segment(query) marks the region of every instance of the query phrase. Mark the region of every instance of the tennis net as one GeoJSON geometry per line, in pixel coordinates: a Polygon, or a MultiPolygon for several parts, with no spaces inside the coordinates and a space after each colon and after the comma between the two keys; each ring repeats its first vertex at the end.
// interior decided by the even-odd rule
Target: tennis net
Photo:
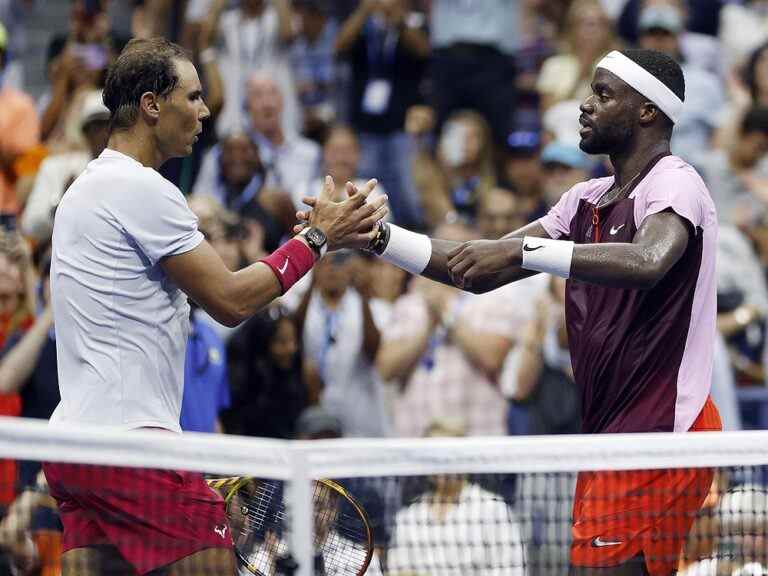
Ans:
{"type": "MultiPolygon", "coordinates": [[[[42,422],[0,418],[0,457],[15,461],[21,476],[30,479],[22,488],[8,474],[0,489],[16,493],[0,526],[0,545],[9,573],[54,575],[60,564],[62,519],[71,529],[68,537],[86,543],[119,541],[117,559],[88,555],[76,558],[84,564],[78,574],[135,573],[121,564],[126,558],[148,570],[183,556],[202,539],[233,538],[240,574],[444,576],[473,575],[566,575],[573,564],[604,567],[632,561],[656,574],[749,576],[768,573],[768,432],[617,435],[494,438],[360,439],[289,442],[237,437],[77,428],[50,429],[42,422]],[[207,537],[197,532],[206,515],[199,507],[201,495],[190,495],[192,473],[203,473],[209,487],[226,498],[226,527],[212,516],[207,537]],[[34,477],[41,461],[54,464],[51,487],[34,477]],[[58,510],[48,493],[66,489],[71,501],[58,510]],[[176,472],[157,479],[157,470],[176,472]]],[[[217,574],[219,564],[190,568],[190,574],[217,574]]]]}

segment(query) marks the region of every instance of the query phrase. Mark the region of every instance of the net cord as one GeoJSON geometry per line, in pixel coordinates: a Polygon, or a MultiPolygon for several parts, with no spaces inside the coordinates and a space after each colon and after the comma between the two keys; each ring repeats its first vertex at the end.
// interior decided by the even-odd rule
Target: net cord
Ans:
{"type": "Polygon", "coordinates": [[[0,456],[8,458],[189,470],[226,475],[247,475],[278,480],[390,476],[420,476],[453,472],[480,473],[572,472],[610,468],[617,470],[768,465],[768,431],[624,434],[516,437],[431,438],[427,439],[352,439],[305,441],[287,441],[195,433],[178,434],[150,431],[126,431],[96,427],[49,427],[45,421],[0,416],[0,456]]]}

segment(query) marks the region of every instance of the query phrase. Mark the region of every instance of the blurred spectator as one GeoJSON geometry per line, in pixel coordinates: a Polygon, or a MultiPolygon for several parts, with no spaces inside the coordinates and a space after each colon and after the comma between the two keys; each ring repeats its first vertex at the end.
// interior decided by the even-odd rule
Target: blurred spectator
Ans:
{"type": "MultiPolygon", "coordinates": [[[[451,572],[489,576],[500,574],[519,576],[526,574],[526,556],[520,521],[504,500],[496,494],[485,489],[464,475],[440,475],[431,477],[429,490],[397,513],[387,557],[387,574],[394,576],[444,573],[449,566],[451,572]]],[[[429,437],[465,437],[467,430],[462,424],[449,419],[437,419],[427,427],[425,435],[429,437]]]]}
{"type": "Polygon", "coordinates": [[[541,162],[543,166],[543,199],[546,206],[554,206],[563,194],[576,184],[589,179],[589,172],[592,163],[588,156],[577,147],[557,142],[552,142],[543,149],[541,156],[541,162]]]}
{"type": "Polygon", "coordinates": [[[685,105],[679,119],[675,124],[671,145],[673,153],[692,163],[710,148],[712,136],[719,120],[718,115],[712,112],[721,110],[725,103],[725,95],[719,78],[703,68],[689,63],[682,54],[680,38],[684,29],[683,10],[673,4],[659,4],[648,6],[641,11],[639,22],[639,47],[664,52],[681,63],[685,79],[685,105]]]}
{"type": "Polygon", "coordinates": [[[225,428],[230,433],[253,436],[292,439],[297,428],[297,420],[308,403],[308,395],[302,376],[302,360],[300,339],[295,323],[281,308],[273,306],[249,320],[236,332],[227,345],[227,352],[232,395],[232,408],[223,415],[225,428]]]}
{"type": "Polygon", "coordinates": [[[290,193],[317,174],[320,157],[320,147],[312,141],[295,134],[286,133],[283,129],[281,119],[283,115],[284,99],[276,83],[268,77],[257,73],[248,81],[247,98],[252,136],[258,147],[261,160],[267,171],[267,185],[290,193]]]}
{"type": "Polygon", "coordinates": [[[549,292],[540,293],[534,305],[534,311],[513,354],[515,360],[509,364],[509,372],[502,380],[502,389],[513,401],[527,407],[529,417],[527,435],[579,433],[581,429],[581,391],[575,382],[570,357],[565,319],[565,279],[553,278],[549,280],[549,292]]]}
{"type": "Polygon", "coordinates": [[[721,531],[721,519],[718,508],[722,496],[726,493],[728,481],[727,474],[721,471],[716,471],[709,492],[688,533],[680,558],[677,575],[686,576],[701,576],[721,574],[726,574],[725,570],[720,573],[712,562],[718,555],[718,542],[721,531]]]}
{"type": "Polygon", "coordinates": [[[591,93],[590,85],[595,66],[601,57],[617,46],[613,23],[606,14],[599,0],[574,0],[570,7],[563,32],[561,53],[550,57],[543,64],[537,83],[537,88],[541,96],[541,106],[544,111],[559,101],[573,99],[582,100],[591,93]]]}
{"type": "Polygon", "coordinates": [[[313,405],[306,408],[301,412],[296,422],[295,437],[298,440],[310,440],[337,439],[343,437],[343,431],[341,421],[319,405],[313,405]]]}
{"type": "Polygon", "coordinates": [[[341,421],[344,434],[348,436],[380,437],[389,435],[390,425],[387,419],[382,383],[374,367],[374,361],[379,348],[382,320],[377,313],[377,304],[371,300],[372,291],[370,267],[361,265],[360,257],[348,252],[335,252],[324,257],[313,269],[313,288],[307,292],[296,316],[303,337],[305,378],[310,390],[310,401],[318,401],[322,407],[341,421]]]}
{"type": "MultiPolygon", "coordinates": [[[[520,311],[526,310],[525,300],[516,300],[500,290],[481,295],[468,294],[419,276],[412,281],[408,292],[396,301],[389,324],[382,333],[382,343],[377,359],[377,366],[383,380],[398,384],[399,394],[395,406],[395,429],[399,436],[419,436],[433,418],[448,418],[463,422],[469,435],[503,435],[506,431],[506,405],[496,383],[504,361],[513,343],[520,311]]],[[[463,241],[478,237],[477,233],[460,224],[444,224],[434,233],[437,238],[463,241]]]]}
{"type": "Polygon", "coordinates": [[[258,196],[264,185],[266,176],[264,168],[260,160],[257,146],[245,133],[236,132],[222,138],[219,143],[210,151],[208,156],[214,159],[216,180],[212,187],[209,181],[199,178],[193,189],[193,195],[197,196],[207,194],[211,195],[228,210],[239,213],[249,204],[258,201],[258,196]]]}
{"type": "Polygon", "coordinates": [[[225,344],[212,327],[195,316],[194,312],[195,306],[191,306],[190,327],[186,349],[184,385],[180,419],[180,426],[183,431],[222,433],[224,429],[219,416],[220,412],[230,407],[231,403],[225,344]]]}
{"type": "Polygon", "coordinates": [[[556,142],[578,148],[581,139],[579,133],[582,126],[579,124],[580,108],[582,101],[572,99],[568,100],[563,100],[551,106],[543,113],[541,118],[542,130],[542,143],[546,144],[556,142]]]}
{"type": "Polygon", "coordinates": [[[543,204],[543,194],[544,176],[541,158],[541,135],[534,131],[514,131],[508,137],[504,155],[503,176],[506,182],[515,190],[516,194],[520,196],[535,207],[530,215],[530,219],[534,219],[544,215],[546,208],[543,204]]]}
{"type": "Polygon", "coordinates": [[[33,100],[26,94],[12,87],[8,83],[3,81],[3,75],[8,63],[7,45],[8,41],[6,29],[0,24],[0,140],[0,224],[13,224],[19,209],[19,203],[15,184],[18,174],[16,162],[28,151],[35,147],[39,141],[40,124],[33,100]]]}
{"type": "MultiPolygon", "coordinates": [[[[19,335],[28,331],[34,323],[34,317],[31,312],[35,308],[29,304],[35,300],[29,292],[34,289],[27,280],[27,275],[31,265],[28,249],[19,235],[3,231],[0,235],[0,350],[6,351],[9,343],[19,339],[19,335]]],[[[10,460],[0,460],[0,507],[7,506],[14,499],[17,476],[16,462],[10,460]]],[[[8,394],[0,392],[0,416],[19,416],[22,410],[21,397],[17,390],[9,390],[8,394]]]]}
{"type": "Polygon", "coordinates": [[[732,2],[726,3],[720,12],[719,35],[727,67],[736,68],[742,65],[752,51],[768,39],[768,4],[763,0],[747,0],[739,3],[732,2]]]}
{"type": "Polygon", "coordinates": [[[479,204],[483,198],[496,184],[496,176],[493,158],[493,142],[488,124],[479,113],[468,110],[454,112],[443,126],[435,157],[427,150],[422,150],[416,157],[413,164],[414,182],[419,193],[426,221],[432,227],[446,221],[450,222],[459,219],[474,224],[479,204]]]}
{"type": "Polygon", "coordinates": [[[60,152],[76,150],[88,150],[81,128],[82,107],[88,94],[94,90],[101,88],[108,65],[121,47],[120,42],[111,32],[109,20],[103,1],[71,0],[69,31],[66,35],[53,36],[48,47],[48,69],[51,86],[49,93],[44,94],[39,103],[41,114],[41,138],[51,150],[60,152]]]}
{"type": "Polygon", "coordinates": [[[302,109],[304,135],[318,142],[324,140],[326,128],[337,118],[338,95],[337,90],[338,77],[337,66],[334,57],[334,46],[338,32],[338,23],[329,16],[329,0],[294,0],[294,8],[298,18],[299,27],[292,49],[291,56],[300,104],[302,109]]]}
{"type": "Polygon", "coordinates": [[[409,226],[421,224],[418,204],[408,179],[410,144],[404,131],[407,109],[419,103],[422,78],[430,49],[427,35],[423,30],[423,18],[409,13],[410,0],[361,0],[359,6],[342,25],[336,40],[336,53],[350,62],[352,75],[349,99],[351,110],[351,123],[359,135],[362,149],[361,176],[378,178],[388,191],[394,221],[409,226]]]}
{"type": "Polygon", "coordinates": [[[209,194],[229,211],[257,222],[263,227],[266,237],[264,242],[267,246],[276,248],[284,232],[287,212],[293,222],[293,207],[286,207],[282,191],[270,190],[265,186],[266,172],[261,162],[256,144],[245,133],[234,133],[224,138],[208,152],[207,158],[213,159],[215,180],[212,187],[208,179],[199,179],[193,189],[193,197],[198,198],[209,194]]]}
{"type": "Polygon", "coordinates": [[[477,222],[481,237],[487,239],[498,239],[505,235],[518,229],[527,224],[530,211],[530,206],[526,199],[516,195],[513,191],[498,187],[491,190],[483,199],[479,206],[477,222]]]}
{"type": "Polygon", "coordinates": [[[492,128],[495,141],[499,146],[505,141],[516,101],[514,61],[512,57],[519,46],[523,28],[520,0],[431,0],[430,34],[433,53],[431,77],[432,83],[431,93],[440,128],[454,110],[468,108],[478,110],[486,119],[492,128]]]}
{"type": "MultiPolygon", "coordinates": [[[[6,397],[19,394],[21,401],[21,416],[29,418],[49,419],[60,399],[58,381],[56,347],[52,311],[50,305],[50,261],[47,257],[41,265],[39,285],[40,298],[37,312],[32,325],[25,331],[15,331],[7,337],[0,356],[0,394],[6,397]]],[[[19,462],[19,483],[23,486],[32,484],[40,469],[39,463],[27,460],[19,462]]]]}
{"type": "Polygon", "coordinates": [[[716,146],[722,148],[730,148],[736,140],[741,120],[752,106],[768,106],[768,41],[755,49],[750,55],[743,68],[736,68],[729,71],[726,84],[728,95],[727,107],[717,114],[719,127],[715,140],[716,146]]]}
{"type": "Polygon", "coordinates": [[[3,82],[20,90],[25,87],[28,72],[24,69],[25,59],[29,52],[28,47],[28,28],[27,19],[30,12],[34,7],[34,0],[0,0],[0,20],[8,32],[7,51],[10,57],[3,74],[3,82]]]}
{"type": "Polygon", "coordinates": [[[280,119],[282,131],[289,135],[297,133],[303,125],[290,60],[290,46],[295,36],[290,0],[240,0],[234,8],[226,10],[227,0],[213,0],[209,15],[201,32],[204,36],[217,37],[221,44],[218,60],[224,87],[224,107],[216,123],[218,135],[226,134],[239,129],[247,122],[248,111],[242,104],[248,100],[250,76],[260,70],[274,80],[284,102],[285,112],[280,119]]]}
{"type": "MultiPolygon", "coordinates": [[[[226,209],[210,194],[200,194],[189,199],[190,208],[198,218],[198,228],[228,268],[233,271],[255,262],[266,255],[265,244],[267,237],[265,229],[256,217],[242,217],[226,209]]],[[[213,328],[220,338],[226,342],[239,328],[226,327],[215,320],[200,307],[194,311],[196,317],[213,328]]]]}
{"type": "MultiPolygon", "coordinates": [[[[283,97],[277,84],[269,76],[259,73],[252,76],[248,83],[248,94],[247,105],[250,118],[249,135],[257,146],[259,159],[265,171],[265,185],[269,188],[287,193],[286,200],[290,202],[290,195],[317,174],[321,149],[314,142],[295,134],[286,133],[283,128],[282,118],[283,112],[283,97]]],[[[219,153],[214,149],[208,152],[203,162],[196,187],[202,191],[215,189],[219,167],[216,160],[219,153]]]]}
{"type": "Polygon", "coordinates": [[[715,149],[704,155],[697,165],[700,169],[714,200],[720,222],[742,225],[749,225],[762,219],[768,197],[768,162],[765,157],[768,150],[768,107],[752,107],[741,121],[737,136],[728,149],[715,149]]]}
{"type": "MultiPolygon", "coordinates": [[[[358,169],[360,161],[360,146],[358,138],[353,129],[344,125],[335,125],[330,128],[323,144],[323,162],[322,173],[332,177],[336,186],[335,199],[340,200],[347,197],[346,183],[351,182],[360,189],[366,181],[358,177],[358,169]]],[[[292,192],[294,205],[296,210],[302,210],[306,208],[301,199],[305,196],[316,197],[324,185],[324,178],[315,178],[304,187],[292,192]]],[[[383,185],[379,183],[371,194],[371,198],[388,193],[383,185]]]]}
{"type": "MultiPolygon", "coordinates": [[[[61,576],[62,534],[63,528],[55,501],[50,495],[44,475],[41,471],[23,490],[14,501],[0,524],[0,548],[11,557],[12,569],[4,574],[14,575],[61,576]]],[[[0,570],[6,567],[0,564],[0,570]]]]}
{"type": "Polygon", "coordinates": [[[51,155],[44,160],[37,173],[31,193],[24,208],[21,218],[21,230],[28,236],[39,242],[49,240],[52,233],[55,210],[67,188],[85,169],[88,163],[99,155],[106,146],[109,135],[109,111],[103,103],[101,90],[94,90],[86,96],[81,110],[80,125],[88,146],[87,151],[74,151],[51,155]]]}
{"type": "Polygon", "coordinates": [[[762,361],[765,333],[765,318],[768,313],[768,289],[763,268],[748,239],[735,226],[720,226],[717,247],[717,292],[718,312],[717,325],[726,342],[732,362],[739,380],[750,380],[761,385],[764,379],[762,361]]]}

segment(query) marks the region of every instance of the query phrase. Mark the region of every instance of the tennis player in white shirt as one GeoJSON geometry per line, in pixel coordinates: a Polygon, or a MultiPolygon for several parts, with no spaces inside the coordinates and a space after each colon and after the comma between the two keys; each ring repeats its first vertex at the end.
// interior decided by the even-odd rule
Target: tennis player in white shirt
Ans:
{"type": "MultiPolygon", "coordinates": [[[[124,429],[155,428],[178,433],[185,349],[189,327],[188,295],[219,322],[233,327],[285,292],[309,270],[326,249],[367,246],[374,234],[374,224],[386,214],[385,197],[365,202],[376,181],[368,182],[362,198],[352,197],[340,202],[332,202],[333,180],[327,179],[310,227],[263,260],[237,272],[230,271],[197,229],[197,221],[180,190],[156,172],[167,159],[189,155],[208,115],[197,72],[183,49],[163,39],[131,40],[109,70],[103,97],[110,114],[110,138],[107,148],[69,188],[58,207],[54,224],[51,287],[56,329],[61,402],[51,419],[51,425],[82,424],[117,426],[124,429]]],[[[222,499],[207,487],[201,475],[168,471],[47,463],[43,466],[52,494],[58,502],[64,527],[62,575],[148,574],[232,576],[237,572],[222,499]]]]}

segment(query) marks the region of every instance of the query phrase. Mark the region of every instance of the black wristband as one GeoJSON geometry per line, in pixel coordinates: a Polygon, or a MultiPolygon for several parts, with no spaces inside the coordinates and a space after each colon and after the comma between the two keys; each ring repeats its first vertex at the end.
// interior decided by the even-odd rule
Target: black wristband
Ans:
{"type": "Polygon", "coordinates": [[[384,251],[388,244],[390,236],[390,225],[380,220],[377,225],[378,227],[378,232],[375,238],[368,244],[367,250],[370,252],[380,256],[384,251]]]}

